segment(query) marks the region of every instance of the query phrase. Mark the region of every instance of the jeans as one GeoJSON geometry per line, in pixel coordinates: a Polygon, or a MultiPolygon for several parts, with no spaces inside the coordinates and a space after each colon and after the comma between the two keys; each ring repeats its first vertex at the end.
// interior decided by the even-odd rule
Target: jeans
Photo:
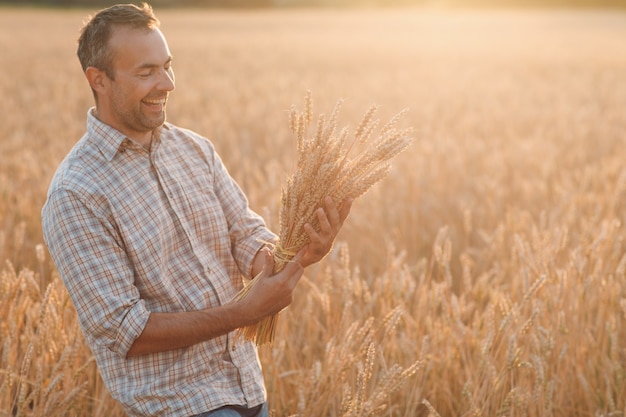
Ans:
{"type": "Polygon", "coordinates": [[[225,406],[215,410],[202,413],[191,417],[268,417],[268,410],[267,403],[251,408],[248,408],[244,406],[225,406]]]}

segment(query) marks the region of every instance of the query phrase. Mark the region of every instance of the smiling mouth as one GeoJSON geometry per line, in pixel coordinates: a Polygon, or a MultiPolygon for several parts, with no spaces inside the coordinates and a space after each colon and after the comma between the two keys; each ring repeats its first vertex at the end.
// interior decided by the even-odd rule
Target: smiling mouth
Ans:
{"type": "Polygon", "coordinates": [[[151,106],[165,107],[165,105],[167,100],[166,96],[165,98],[155,99],[144,99],[143,102],[148,105],[151,106]]]}
{"type": "Polygon", "coordinates": [[[150,110],[151,111],[155,111],[160,112],[165,111],[165,103],[167,103],[167,97],[162,97],[160,98],[146,99],[142,100],[142,103],[147,106],[150,110]]]}

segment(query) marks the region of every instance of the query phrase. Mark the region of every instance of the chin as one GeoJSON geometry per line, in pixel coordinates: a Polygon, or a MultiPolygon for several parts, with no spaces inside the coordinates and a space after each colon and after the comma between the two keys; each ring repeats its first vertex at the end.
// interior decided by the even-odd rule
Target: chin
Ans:
{"type": "Polygon", "coordinates": [[[166,119],[165,114],[161,115],[163,116],[150,118],[145,120],[145,125],[151,129],[153,129],[163,125],[166,119]]]}

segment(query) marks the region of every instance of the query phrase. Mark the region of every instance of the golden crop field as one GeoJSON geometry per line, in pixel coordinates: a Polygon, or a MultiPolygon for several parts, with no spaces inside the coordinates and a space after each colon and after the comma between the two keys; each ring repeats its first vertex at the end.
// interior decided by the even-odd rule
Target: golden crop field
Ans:
{"type": "MultiPolygon", "coordinates": [[[[564,416],[626,416],[626,13],[606,11],[528,10],[333,10],[217,11],[156,9],[174,57],[177,86],[168,104],[168,120],[210,138],[255,208],[276,230],[282,182],[293,168],[295,151],[286,116],[292,103],[300,107],[307,89],[313,93],[313,114],[330,113],[337,99],[344,99],[339,124],[354,129],[371,104],[376,104],[382,123],[404,108],[410,109],[400,124],[414,127],[414,144],[396,159],[391,174],[356,202],[334,250],[320,265],[308,269],[298,288],[294,304],[281,314],[275,343],[260,348],[272,416],[564,416]]],[[[87,10],[0,9],[0,289],[0,416],[123,416],[103,386],[77,324],[73,307],[42,243],[40,212],[51,176],[59,162],[83,133],[92,97],[75,55],[75,40],[87,10]]]]}

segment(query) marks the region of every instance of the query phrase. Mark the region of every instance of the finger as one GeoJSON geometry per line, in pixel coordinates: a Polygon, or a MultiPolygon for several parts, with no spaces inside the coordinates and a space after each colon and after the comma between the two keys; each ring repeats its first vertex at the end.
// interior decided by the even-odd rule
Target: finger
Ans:
{"type": "Polygon", "coordinates": [[[311,243],[320,242],[322,241],[320,234],[308,223],[304,225],[305,232],[309,238],[309,239],[311,243]]]}
{"type": "Polygon", "coordinates": [[[266,277],[272,274],[274,267],[274,261],[273,256],[269,250],[268,249],[264,249],[262,253],[263,257],[263,265],[262,269],[261,276],[266,277]]]}
{"type": "Polygon", "coordinates": [[[341,224],[344,224],[343,223],[348,216],[350,212],[352,205],[354,201],[352,198],[346,198],[341,204],[341,205],[339,209],[339,215],[341,224]]]}
{"type": "Polygon", "coordinates": [[[292,288],[296,285],[302,275],[304,268],[301,262],[307,247],[305,246],[291,259],[285,267],[283,271],[288,275],[292,288]]]}
{"type": "Polygon", "coordinates": [[[291,262],[299,264],[301,264],[301,262],[304,256],[308,249],[308,245],[305,245],[300,249],[292,259],[291,262]]]}
{"type": "Polygon", "coordinates": [[[341,225],[340,215],[336,205],[334,201],[331,197],[327,196],[324,201],[326,210],[326,216],[328,217],[329,223],[332,229],[336,231],[341,225]]]}
{"type": "Polygon", "coordinates": [[[320,230],[322,234],[327,234],[332,232],[333,228],[328,216],[327,212],[323,209],[319,208],[316,213],[320,227],[320,230]]]}

